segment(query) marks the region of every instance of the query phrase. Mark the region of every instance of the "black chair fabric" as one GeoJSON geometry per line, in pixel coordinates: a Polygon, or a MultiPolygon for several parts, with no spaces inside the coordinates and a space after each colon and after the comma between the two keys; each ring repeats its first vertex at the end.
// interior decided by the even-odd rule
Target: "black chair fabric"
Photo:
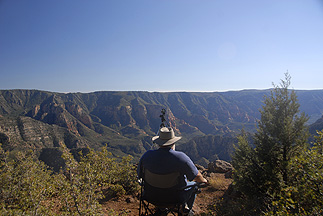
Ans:
{"type": "Polygon", "coordinates": [[[152,215],[153,211],[150,204],[154,204],[154,207],[161,208],[165,209],[174,215],[180,215],[180,210],[187,200],[183,192],[184,189],[179,187],[179,181],[180,173],[156,174],[146,169],[143,174],[143,180],[141,184],[142,188],[140,198],[140,204],[139,215],[152,215]]]}

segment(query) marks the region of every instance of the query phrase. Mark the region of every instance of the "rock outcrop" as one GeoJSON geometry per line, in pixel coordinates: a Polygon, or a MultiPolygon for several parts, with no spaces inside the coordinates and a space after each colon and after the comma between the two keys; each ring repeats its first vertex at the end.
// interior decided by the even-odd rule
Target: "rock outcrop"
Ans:
{"type": "Polygon", "coordinates": [[[232,171],[233,168],[231,164],[225,161],[221,160],[218,160],[214,161],[208,164],[208,172],[225,173],[232,171]]]}

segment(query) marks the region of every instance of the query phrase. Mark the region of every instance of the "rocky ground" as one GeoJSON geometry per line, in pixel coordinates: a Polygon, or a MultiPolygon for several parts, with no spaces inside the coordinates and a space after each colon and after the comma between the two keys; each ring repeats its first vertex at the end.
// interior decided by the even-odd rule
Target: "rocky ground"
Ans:
{"type": "MultiPolygon", "coordinates": [[[[198,193],[193,209],[196,215],[215,215],[215,212],[211,213],[211,209],[215,207],[217,202],[221,199],[223,195],[228,188],[232,181],[232,178],[226,178],[224,173],[208,173],[204,172],[204,173],[210,184],[206,187],[201,189],[202,191],[199,195],[198,193]]],[[[108,201],[102,204],[106,215],[120,215],[137,216],[139,213],[139,198],[138,200],[139,195],[135,196],[125,196],[117,199],[115,198],[108,201]]]]}

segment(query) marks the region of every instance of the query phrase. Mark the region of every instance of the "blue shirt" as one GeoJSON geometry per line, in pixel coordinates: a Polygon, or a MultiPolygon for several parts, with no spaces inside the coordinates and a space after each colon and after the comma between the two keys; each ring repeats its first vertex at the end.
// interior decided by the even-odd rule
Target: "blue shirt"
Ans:
{"type": "Polygon", "coordinates": [[[185,153],[173,150],[170,148],[160,148],[157,150],[150,150],[145,153],[140,159],[137,172],[139,177],[142,177],[142,171],[143,167],[151,172],[158,174],[166,174],[174,172],[179,172],[181,176],[180,185],[185,186],[187,181],[187,180],[191,181],[197,176],[198,172],[197,168],[192,161],[185,153]]]}

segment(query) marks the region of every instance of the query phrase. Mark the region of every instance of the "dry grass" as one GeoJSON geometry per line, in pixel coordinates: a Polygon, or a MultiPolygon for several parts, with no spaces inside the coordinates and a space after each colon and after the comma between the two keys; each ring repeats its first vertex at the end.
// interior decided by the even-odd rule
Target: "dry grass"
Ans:
{"type": "Polygon", "coordinates": [[[208,189],[214,191],[223,191],[228,189],[228,185],[230,185],[232,181],[232,179],[226,179],[223,174],[211,173],[210,177],[208,179],[209,185],[208,189]]]}

